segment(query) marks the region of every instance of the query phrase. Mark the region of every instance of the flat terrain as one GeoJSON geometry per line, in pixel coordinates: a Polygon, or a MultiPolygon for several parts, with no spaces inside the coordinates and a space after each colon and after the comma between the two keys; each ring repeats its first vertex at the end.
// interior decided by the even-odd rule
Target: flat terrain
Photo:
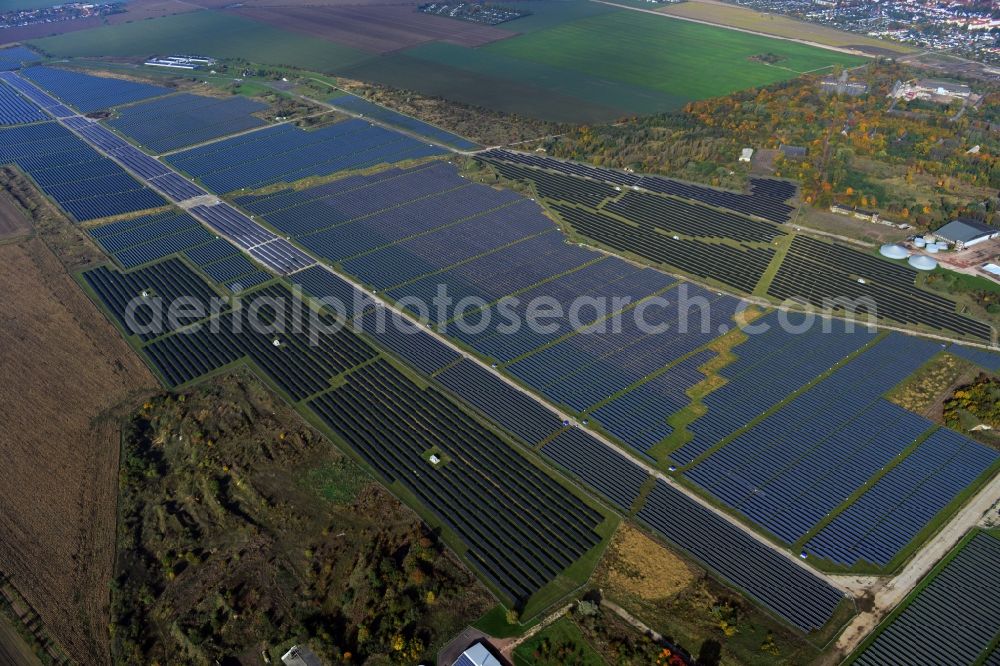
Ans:
{"type": "Polygon", "coordinates": [[[5,463],[0,469],[0,569],[37,610],[51,633],[78,662],[92,664],[105,664],[107,652],[108,594],[113,557],[119,429],[108,410],[153,385],[152,377],[123,340],[94,307],[41,240],[33,239],[18,245],[0,245],[0,278],[6,286],[0,293],[0,307],[5,315],[4,343],[0,358],[7,379],[0,390],[0,449],[5,463]]]}
{"type": "Polygon", "coordinates": [[[468,47],[475,47],[511,37],[511,33],[495,27],[421,13],[412,5],[390,6],[328,7],[240,7],[228,11],[244,17],[264,22],[276,27],[315,36],[368,52],[381,53],[397,50],[436,40],[468,47]]]}
{"type": "Polygon", "coordinates": [[[364,60],[368,55],[357,50],[321,39],[283,30],[258,22],[229,14],[212,11],[198,11],[189,13],[114,26],[109,26],[37,40],[32,43],[46,52],[59,57],[99,56],[144,58],[155,53],[208,53],[221,58],[242,58],[258,63],[295,66],[311,70],[329,71],[364,60]]]}
{"type": "MultiPolygon", "coordinates": [[[[105,17],[88,17],[75,20],[19,26],[0,31],[0,43],[10,43],[97,28],[106,25],[118,25],[153,18],[196,11],[200,8],[183,0],[130,0],[126,6],[127,11],[105,17]]],[[[45,5],[52,3],[44,0],[45,5]]],[[[23,6],[20,2],[17,6],[23,6]]]]}
{"type": "Polygon", "coordinates": [[[690,100],[720,96],[734,91],[791,78],[800,73],[819,70],[836,65],[850,66],[863,63],[864,59],[799,44],[687,22],[664,20],[639,12],[621,11],[583,19],[486,47],[491,51],[574,71],[585,72],[597,78],[618,81],[676,95],[690,100]],[[751,57],[770,53],[778,58],[774,65],[755,61],[751,57]]]}
{"type": "Polygon", "coordinates": [[[832,66],[862,64],[864,58],[772,38],[599,5],[605,11],[589,12],[577,3],[559,3],[499,28],[513,30],[526,29],[525,33],[472,50],[439,41],[406,49],[341,72],[348,77],[413,90],[419,93],[553,121],[598,123],[613,121],[626,116],[676,110],[689,101],[708,98],[796,77],[802,72],[823,70],[832,66]],[[757,58],[766,55],[775,61],[767,64],[757,58]]]}
{"type": "Polygon", "coordinates": [[[30,233],[31,227],[28,219],[22,211],[6,193],[0,192],[0,241],[11,239],[30,233]]]}
{"type": "Polygon", "coordinates": [[[794,19],[783,15],[760,12],[752,9],[714,0],[690,0],[682,3],[665,6],[659,11],[668,15],[697,20],[740,29],[760,32],[780,37],[813,42],[819,44],[857,49],[875,54],[894,53],[909,53],[915,50],[907,45],[876,39],[794,19]]]}
{"type": "Polygon", "coordinates": [[[5,619],[0,616],[0,663],[21,666],[39,666],[41,663],[23,639],[5,619]]]}

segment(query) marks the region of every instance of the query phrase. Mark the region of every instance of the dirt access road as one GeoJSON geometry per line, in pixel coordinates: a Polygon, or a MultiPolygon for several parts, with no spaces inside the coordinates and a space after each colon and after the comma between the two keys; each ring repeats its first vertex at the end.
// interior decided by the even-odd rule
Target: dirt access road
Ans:
{"type": "Polygon", "coordinates": [[[975,496],[929,541],[920,549],[899,574],[887,581],[871,576],[831,576],[842,589],[851,589],[855,594],[874,593],[873,607],[855,617],[841,635],[836,644],[837,651],[845,656],[855,649],[889,612],[899,604],[925,577],[931,570],[961,539],[972,528],[978,525],[986,512],[993,512],[1000,501],[1000,476],[997,476],[975,496]]]}

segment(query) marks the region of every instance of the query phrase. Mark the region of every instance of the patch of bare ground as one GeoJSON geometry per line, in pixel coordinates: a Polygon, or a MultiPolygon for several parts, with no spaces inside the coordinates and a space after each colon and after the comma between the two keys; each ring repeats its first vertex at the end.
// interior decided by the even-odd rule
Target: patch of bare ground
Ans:
{"type": "Polygon", "coordinates": [[[0,570],[38,613],[48,630],[76,661],[87,664],[108,663],[109,588],[113,565],[117,470],[120,440],[118,411],[152,390],[156,383],[146,367],[72,279],[60,259],[76,266],[92,263],[94,249],[46,203],[16,178],[4,182],[36,212],[37,238],[0,245],[0,309],[3,313],[0,358],[5,380],[0,386],[0,454],[5,463],[0,467],[0,570]]]}
{"type": "Polygon", "coordinates": [[[26,214],[16,203],[10,196],[0,191],[0,242],[6,241],[11,239],[30,234],[31,230],[31,224],[26,214]]]}

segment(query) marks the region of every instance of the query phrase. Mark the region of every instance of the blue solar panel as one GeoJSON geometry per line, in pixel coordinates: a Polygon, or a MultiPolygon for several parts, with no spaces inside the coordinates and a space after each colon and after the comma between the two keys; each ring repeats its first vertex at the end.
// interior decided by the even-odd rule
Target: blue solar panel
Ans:
{"type": "Polygon", "coordinates": [[[42,57],[24,46],[9,47],[11,48],[0,49],[0,70],[8,70],[20,68],[23,63],[37,62],[42,57]]]}
{"type": "Polygon", "coordinates": [[[34,122],[46,120],[48,116],[6,84],[0,84],[0,125],[10,125],[34,122]]]}
{"type": "Polygon", "coordinates": [[[942,429],[935,432],[914,451],[875,483],[870,489],[838,515],[806,544],[806,551],[849,567],[863,561],[884,567],[942,510],[961,492],[1000,460],[1000,453],[950,430],[942,429]]]}
{"type": "Polygon", "coordinates": [[[265,104],[239,96],[220,98],[181,93],[133,105],[120,110],[115,118],[106,123],[156,153],[172,150],[265,125],[265,121],[251,114],[267,109],[265,104]]]}
{"type": "Polygon", "coordinates": [[[719,441],[747,424],[874,339],[875,333],[859,326],[852,333],[845,323],[831,319],[826,330],[821,320],[803,329],[797,316],[774,312],[754,322],[754,331],[747,340],[733,349],[738,358],[719,372],[728,382],[702,400],[708,408],[708,412],[687,427],[695,434],[691,441],[669,455],[679,464],[688,464],[719,441]],[[781,325],[782,317],[790,317],[790,326],[781,325]]]}
{"type": "Polygon", "coordinates": [[[954,344],[947,349],[948,353],[958,356],[973,363],[993,372],[1000,372],[1000,352],[993,352],[954,344]]]}
{"type": "Polygon", "coordinates": [[[573,473],[620,509],[627,512],[638,497],[648,475],[642,468],[579,428],[573,427],[562,432],[541,448],[542,453],[573,473]]]}
{"type": "Polygon", "coordinates": [[[20,72],[24,76],[82,112],[87,113],[107,108],[169,93],[169,89],[144,83],[139,83],[116,78],[95,76],[73,71],[46,67],[31,67],[20,72]]]}
{"type": "Polygon", "coordinates": [[[841,592],[802,566],[797,565],[785,556],[663,481],[659,480],[637,516],[668,540],[690,554],[729,583],[742,590],[791,624],[806,632],[824,626],[844,597],[841,592]]]}
{"type": "Polygon", "coordinates": [[[172,155],[167,158],[172,165],[199,179],[212,190],[222,193],[242,189],[253,189],[284,182],[293,182],[307,177],[329,175],[339,171],[368,168],[376,165],[441,154],[443,149],[419,142],[407,136],[356,120],[348,120],[318,130],[306,131],[291,125],[281,125],[217,142],[172,155]]]}
{"type": "Polygon", "coordinates": [[[0,161],[15,163],[32,177],[38,176],[36,183],[77,221],[85,221],[163,206],[167,201],[134,179],[113,162],[97,152],[65,128],[53,122],[46,122],[0,129],[0,161]]]}
{"type": "Polygon", "coordinates": [[[474,150],[480,147],[473,142],[407,115],[402,114],[350,94],[346,94],[339,97],[330,99],[328,103],[338,108],[363,115],[425,137],[433,141],[442,143],[465,150],[474,150]]]}

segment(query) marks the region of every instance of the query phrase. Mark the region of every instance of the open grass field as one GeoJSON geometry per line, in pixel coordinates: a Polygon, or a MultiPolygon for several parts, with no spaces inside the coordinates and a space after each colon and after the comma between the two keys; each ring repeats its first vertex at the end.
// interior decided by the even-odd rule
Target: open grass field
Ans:
{"type": "MultiPolygon", "coordinates": [[[[619,109],[609,104],[594,102],[546,89],[543,84],[493,76],[460,68],[457,63],[441,64],[408,56],[404,51],[365,61],[359,65],[337,72],[348,78],[416,92],[426,97],[439,97],[469,105],[503,112],[519,114],[547,121],[596,123],[612,121],[622,115],[619,109]]],[[[475,51],[464,50],[462,56],[477,56],[475,51]]]]}
{"type": "Polygon", "coordinates": [[[889,41],[876,39],[794,19],[783,15],[767,13],[715,0],[690,0],[681,3],[668,5],[659,10],[664,14],[714,23],[719,25],[760,32],[780,37],[808,41],[831,46],[853,48],[876,54],[888,52],[904,54],[914,52],[913,47],[889,41]]]}
{"type": "Polygon", "coordinates": [[[94,57],[99,56],[144,58],[157,53],[209,53],[218,58],[242,58],[259,63],[294,66],[312,70],[329,71],[354,64],[370,56],[366,53],[321,39],[287,31],[244,18],[212,11],[198,11],[190,13],[77,32],[36,40],[31,44],[57,57],[94,57]]]}
{"type": "Polygon", "coordinates": [[[516,31],[527,28],[524,34],[473,49],[438,41],[415,46],[338,71],[346,77],[412,90],[418,93],[557,122],[603,123],[638,114],[642,115],[679,109],[687,102],[793,78],[804,72],[821,70],[837,65],[863,64],[864,58],[780,40],[589,3],[600,10],[591,10],[587,3],[557,2],[542,6],[528,5],[539,13],[500,27],[516,31]],[[779,59],[772,65],[751,58],[770,53],[779,59]]]}
{"type": "Polygon", "coordinates": [[[837,65],[851,66],[863,63],[863,58],[794,43],[694,23],[661,19],[639,12],[621,11],[583,19],[484,47],[489,51],[576,72],[584,72],[599,79],[621,82],[666,93],[689,100],[720,96],[740,89],[768,84],[837,65]],[[780,59],[773,65],[755,61],[751,57],[772,53],[780,59]]]}
{"type": "Polygon", "coordinates": [[[580,629],[573,620],[567,617],[562,617],[516,648],[514,652],[514,666],[601,666],[606,663],[592,646],[588,643],[580,629]]]}
{"type": "Polygon", "coordinates": [[[0,361],[9,379],[0,390],[0,447],[5,463],[0,468],[0,569],[40,614],[47,628],[79,663],[104,664],[107,658],[108,589],[113,559],[119,431],[117,421],[107,416],[110,410],[153,385],[152,377],[127,345],[79,289],[42,241],[34,238],[23,243],[0,245],[0,273],[6,287],[0,294],[0,306],[5,314],[5,337],[0,361]]]}

